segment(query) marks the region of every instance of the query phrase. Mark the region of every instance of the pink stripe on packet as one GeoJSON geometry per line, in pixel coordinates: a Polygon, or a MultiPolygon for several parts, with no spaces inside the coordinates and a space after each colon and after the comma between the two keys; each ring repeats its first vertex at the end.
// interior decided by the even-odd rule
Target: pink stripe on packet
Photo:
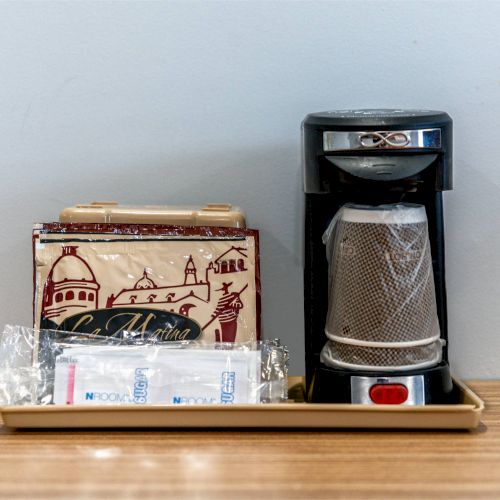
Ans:
{"type": "Polygon", "coordinates": [[[68,376],[67,393],[66,404],[74,404],[74,394],[75,376],[76,364],[72,364],[68,366],[68,376]]]}

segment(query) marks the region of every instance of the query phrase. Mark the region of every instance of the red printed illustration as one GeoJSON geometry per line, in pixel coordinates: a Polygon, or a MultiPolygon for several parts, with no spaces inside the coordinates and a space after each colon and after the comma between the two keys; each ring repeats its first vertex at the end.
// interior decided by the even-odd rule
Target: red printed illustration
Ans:
{"type": "Polygon", "coordinates": [[[99,307],[98,295],[100,287],[92,270],[85,260],[78,256],[76,246],[67,246],[62,248],[62,254],[54,263],[47,278],[44,289],[42,307],[42,316],[57,322],[57,318],[63,318],[87,310],[93,310],[99,307]]]}
{"type": "Polygon", "coordinates": [[[107,309],[128,307],[160,309],[194,318],[202,327],[204,334],[218,342],[235,342],[238,331],[240,313],[244,306],[243,296],[248,287],[245,276],[239,277],[237,282],[238,290],[234,286],[237,273],[246,273],[248,269],[247,262],[248,257],[246,248],[233,246],[206,265],[204,271],[199,272],[192,254],[186,257],[182,283],[161,283],[151,278],[152,270],[145,265],[142,277],[129,288],[123,288],[116,293],[109,294],[102,305],[99,299],[99,292],[102,288],[89,264],[77,252],[78,246],[67,246],[62,248],[62,255],[54,262],[45,284],[42,302],[42,318],[47,318],[59,325],[67,317],[86,311],[98,309],[100,304],[107,309]],[[214,283],[222,287],[213,289],[214,283]]]}
{"type": "Polygon", "coordinates": [[[222,330],[215,329],[215,340],[218,342],[234,342],[236,337],[237,329],[237,321],[240,310],[243,306],[240,296],[249,285],[245,285],[239,292],[229,292],[229,288],[234,283],[223,283],[222,288],[216,291],[223,291],[223,294],[219,301],[210,321],[202,328],[205,329],[214,321],[218,318],[222,330]]]}

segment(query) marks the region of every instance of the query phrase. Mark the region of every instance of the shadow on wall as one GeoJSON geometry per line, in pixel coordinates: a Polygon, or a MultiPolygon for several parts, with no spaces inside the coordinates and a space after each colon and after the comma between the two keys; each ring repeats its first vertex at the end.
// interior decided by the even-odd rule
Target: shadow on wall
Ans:
{"type": "Polygon", "coordinates": [[[500,268],[497,264],[500,247],[500,235],[497,230],[500,207],[500,187],[496,179],[496,172],[461,161],[456,163],[457,178],[454,183],[454,190],[445,194],[445,212],[449,332],[451,365],[454,371],[464,377],[495,377],[495,372],[491,360],[500,357],[500,343],[497,336],[500,306],[500,268]]]}

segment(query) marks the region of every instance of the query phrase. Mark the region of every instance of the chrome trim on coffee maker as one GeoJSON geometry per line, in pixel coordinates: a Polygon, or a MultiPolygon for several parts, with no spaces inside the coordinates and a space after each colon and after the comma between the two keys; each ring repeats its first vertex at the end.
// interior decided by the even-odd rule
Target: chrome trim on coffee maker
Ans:
{"type": "Polygon", "coordinates": [[[381,131],[352,131],[348,132],[336,131],[327,131],[323,132],[323,148],[325,152],[332,151],[348,151],[352,150],[383,149],[437,149],[441,148],[441,128],[435,128],[433,129],[401,130],[381,131]]]}

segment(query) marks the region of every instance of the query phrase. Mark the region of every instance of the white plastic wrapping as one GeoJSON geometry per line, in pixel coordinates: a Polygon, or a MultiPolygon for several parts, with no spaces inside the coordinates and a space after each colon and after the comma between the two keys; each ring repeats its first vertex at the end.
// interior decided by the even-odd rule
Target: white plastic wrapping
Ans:
{"type": "Polygon", "coordinates": [[[145,339],[139,334],[111,337],[50,330],[39,330],[18,326],[6,326],[0,337],[0,405],[101,404],[221,404],[282,402],[287,399],[287,381],[288,351],[277,341],[265,341],[242,343],[217,343],[211,345],[194,341],[172,342],[155,341],[152,337],[145,339]]]}
{"type": "Polygon", "coordinates": [[[324,235],[329,265],[329,305],[325,330],[328,341],[321,354],[321,361],[330,366],[363,370],[403,370],[421,368],[438,364],[441,360],[443,342],[440,338],[440,332],[437,314],[433,270],[425,208],[420,205],[402,204],[371,206],[348,204],[339,210],[324,235]]]}

